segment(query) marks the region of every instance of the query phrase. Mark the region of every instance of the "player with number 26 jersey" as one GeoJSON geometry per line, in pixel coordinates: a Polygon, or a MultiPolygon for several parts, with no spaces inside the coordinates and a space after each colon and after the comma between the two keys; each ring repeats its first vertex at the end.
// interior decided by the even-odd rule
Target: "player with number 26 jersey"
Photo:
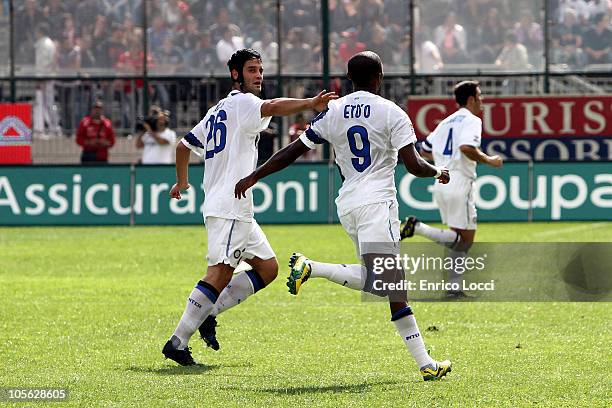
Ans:
{"type": "Polygon", "coordinates": [[[398,105],[378,95],[365,91],[357,91],[329,103],[328,110],[319,114],[308,129],[300,136],[300,140],[311,149],[327,140],[333,147],[338,165],[344,180],[336,201],[339,216],[346,214],[358,207],[370,204],[391,201],[396,202],[396,190],[394,180],[395,169],[397,165],[398,150],[417,141],[410,118],[398,105]]]}

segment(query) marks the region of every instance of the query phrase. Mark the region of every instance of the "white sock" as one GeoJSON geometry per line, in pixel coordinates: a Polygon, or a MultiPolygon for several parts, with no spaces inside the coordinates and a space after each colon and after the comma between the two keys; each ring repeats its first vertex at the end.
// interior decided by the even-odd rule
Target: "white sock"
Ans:
{"type": "Polygon", "coordinates": [[[186,305],[184,312],[173,334],[180,340],[180,344],[176,348],[183,349],[187,347],[189,340],[213,309],[217,295],[208,288],[198,284],[193,290],[188,299],[186,305]]]}
{"type": "Polygon", "coordinates": [[[362,265],[358,264],[332,264],[310,261],[311,267],[311,277],[315,278],[320,277],[324,278],[341,285],[356,290],[360,290],[363,288],[362,277],[362,265]]]}
{"type": "Polygon", "coordinates": [[[458,234],[454,231],[446,229],[441,229],[432,227],[422,222],[417,222],[415,226],[415,233],[419,235],[423,236],[431,240],[444,245],[447,244],[452,244],[458,241],[458,234]]]}
{"type": "Polygon", "coordinates": [[[246,272],[242,272],[235,274],[227,286],[224,288],[215,304],[215,308],[211,314],[216,316],[230,308],[244,302],[247,298],[255,293],[255,286],[258,284],[254,284],[250,275],[255,271],[248,271],[246,272]]]}
{"type": "Polygon", "coordinates": [[[400,317],[394,320],[392,318],[397,330],[404,341],[409,351],[415,360],[419,368],[421,368],[430,364],[436,367],[436,362],[430,357],[425,348],[425,346],[415,318],[412,313],[409,307],[408,307],[395,313],[394,316],[400,315],[400,317]],[[403,312],[404,316],[401,316],[403,312]]]}

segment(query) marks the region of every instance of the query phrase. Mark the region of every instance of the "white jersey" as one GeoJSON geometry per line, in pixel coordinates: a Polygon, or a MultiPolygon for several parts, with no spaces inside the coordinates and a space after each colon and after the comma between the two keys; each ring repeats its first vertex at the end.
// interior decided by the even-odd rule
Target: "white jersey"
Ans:
{"type": "Polygon", "coordinates": [[[463,145],[468,145],[476,147],[480,147],[481,143],[482,123],[481,119],[464,107],[455,112],[442,121],[426,139],[422,145],[423,150],[432,153],[435,165],[441,167],[445,167],[449,169],[452,178],[452,173],[459,174],[472,179],[476,179],[476,162],[470,159],[461,152],[459,147],[463,145]]]}
{"type": "Polygon", "coordinates": [[[395,170],[397,163],[398,149],[417,141],[412,124],[406,113],[394,103],[380,96],[364,91],[358,91],[328,103],[328,109],[314,118],[309,128],[300,136],[300,140],[311,149],[327,140],[333,147],[343,180],[336,202],[339,217],[361,206],[386,201],[396,201],[395,170]]]}
{"type": "Polygon", "coordinates": [[[143,135],[142,140],[144,145],[141,160],[142,164],[173,164],[176,139],[176,134],[174,130],[166,128],[165,130],[159,133],[159,137],[167,141],[168,143],[163,145],[158,143],[152,135],[148,131],[143,135]]]}
{"type": "Polygon", "coordinates": [[[261,106],[265,101],[250,93],[245,93],[235,90],[210,109],[201,121],[182,139],[182,143],[200,156],[205,157],[204,186],[205,196],[203,217],[215,217],[250,222],[253,218],[253,207],[252,188],[246,192],[246,199],[237,200],[234,196],[234,189],[237,182],[254,171],[257,163],[257,145],[259,133],[268,127],[271,117],[261,117],[261,106]]]}

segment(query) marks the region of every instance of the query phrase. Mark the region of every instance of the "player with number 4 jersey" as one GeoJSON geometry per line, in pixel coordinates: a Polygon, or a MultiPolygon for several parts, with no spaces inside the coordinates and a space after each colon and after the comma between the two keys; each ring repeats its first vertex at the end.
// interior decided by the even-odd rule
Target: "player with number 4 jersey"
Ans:
{"type": "MultiPolygon", "coordinates": [[[[474,187],[477,163],[483,163],[496,167],[501,167],[503,162],[500,156],[489,156],[480,150],[482,122],[478,116],[484,107],[478,82],[472,81],[462,81],[455,86],[454,93],[459,109],[439,123],[432,133],[422,142],[421,151],[423,156],[433,161],[436,166],[446,166],[450,171],[453,179],[446,185],[436,184],[432,193],[441,215],[442,222],[448,226],[450,230],[434,228],[420,221],[414,216],[408,217],[401,231],[403,239],[418,234],[450,248],[452,257],[465,257],[474,240],[477,222],[476,208],[474,200],[474,187]]],[[[461,287],[462,274],[450,271],[448,281],[461,287]]],[[[450,297],[466,297],[464,291],[452,289],[446,294],[450,297]]]]}
{"type": "MultiPolygon", "coordinates": [[[[297,140],[278,152],[266,163],[236,185],[235,191],[236,197],[247,197],[249,189],[260,179],[286,167],[307,151],[325,142],[332,146],[343,181],[336,202],[341,223],[353,241],[363,264],[332,264],[315,261],[295,252],[289,260],[290,273],[287,283],[290,293],[296,296],[308,278],[323,278],[349,288],[387,297],[390,305],[391,319],[416,362],[424,379],[433,380],[443,377],[452,369],[450,361],[436,362],[427,352],[411,308],[407,305],[405,293],[395,293],[376,287],[372,265],[379,260],[388,260],[399,253],[400,228],[395,183],[395,170],[399,153],[409,172],[419,177],[436,177],[441,184],[449,181],[449,170],[431,165],[421,158],[415,148],[416,139],[410,119],[400,107],[378,95],[383,77],[382,63],[378,55],[370,51],[364,51],[353,56],[348,63],[348,77],[353,83],[353,93],[329,103],[328,108],[313,119],[310,126],[297,140]]],[[[391,277],[403,277],[403,270],[390,268],[391,277]]]]}

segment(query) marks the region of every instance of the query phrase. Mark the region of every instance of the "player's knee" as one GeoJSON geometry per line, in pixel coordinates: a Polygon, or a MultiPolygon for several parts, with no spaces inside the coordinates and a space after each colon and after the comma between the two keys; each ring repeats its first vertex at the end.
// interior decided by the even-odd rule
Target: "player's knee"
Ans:
{"type": "Polygon", "coordinates": [[[265,283],[268,284],[274,280],[278,276],[279,266],[277,261],[276,258],[272,258],[268,263],[267,267],[268,271],[268,276],[269,280],[265,283]]]}

